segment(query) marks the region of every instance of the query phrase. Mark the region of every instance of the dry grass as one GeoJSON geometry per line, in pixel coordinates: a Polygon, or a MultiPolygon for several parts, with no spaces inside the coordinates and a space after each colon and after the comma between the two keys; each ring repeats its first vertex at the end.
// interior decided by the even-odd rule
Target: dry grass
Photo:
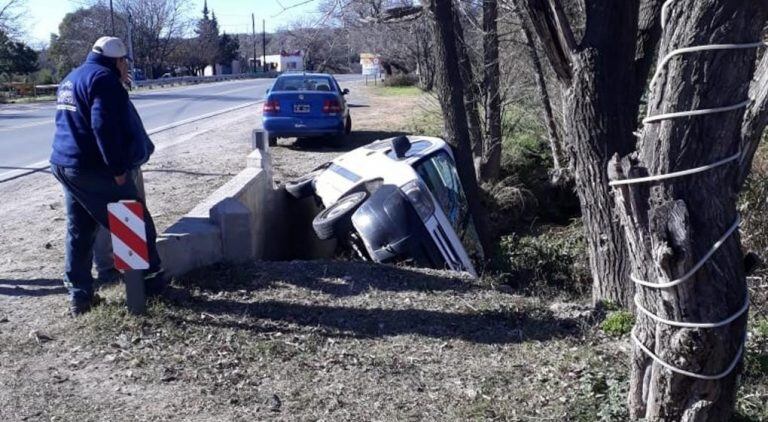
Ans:
{"type": "Polygon", "coordinates": [[[19,345],[27,360],[44,359],[57,369],[56,378],[30,383],[18,378],[14,395],[0,411],[3,420],[16,420],[34,413],[41,420],[56,414],[66,420],[95,415],[105,421],[123,414],[142,414],[148,421],[166,418],[206,420],[529,420],[540,419],[592,421],[601,413],[609,420],[622,420],[628,344],[602,335],[589,311],[566,314],[551,311],[546,303],[447,274],[356,263],[291,262],[205,269],[178,281],[173,299],[154,303],[147,318],[138,318],[125,314],[117,288],[105,291],[108,302],[74,324],[72,336],[40,345],[30,339],[19,345]],[[99,394],[76,394],[85,372],[89,378],[101,377],[99,394]]]}

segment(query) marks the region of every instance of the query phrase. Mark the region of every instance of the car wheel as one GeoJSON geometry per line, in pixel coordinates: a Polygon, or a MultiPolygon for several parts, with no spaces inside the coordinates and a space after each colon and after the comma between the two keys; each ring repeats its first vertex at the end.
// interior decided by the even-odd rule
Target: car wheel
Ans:
{"type": "Polygon", "coordinates": [[[344,196],[335,203],[318,214],[313,221],[313,227],[319,239],[325,240],[346,234],[351,227],[351,214],[368,198],[368,193],[364,191],[360,191],[344,196]]]}
{"type": "Polygon", "coordinates": [[[295,180],[286,182],[285,189],[291,196],[297,199],[302,199],[310,196],[314,194],[313,180],[325,169],[319,169],[306,174],[295,180]]]}
{"type": "Polygon", "coordinates": [[[345,126],[345,134],[350,134],[352,130],[352,123],[351,116],[348,115],[346,119],[345,126]]]}
{"type": "Polygon", "coordinates": [[[276,146],[277,144],[277,137],[275,136],[269,136],[268,138],[268,142],[269,146],[276,146]]]}

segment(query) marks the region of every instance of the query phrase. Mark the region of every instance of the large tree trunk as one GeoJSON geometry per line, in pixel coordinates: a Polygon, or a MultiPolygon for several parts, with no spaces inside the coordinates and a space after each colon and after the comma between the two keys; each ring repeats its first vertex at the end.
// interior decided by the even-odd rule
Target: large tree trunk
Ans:
{"type": "MultiPolygon", "coordinates": [[[[642,183],[619,186],[616,197],[631,254],[632,270],[638,278],[657,284],[683,278],[737,220],[736,200],[740,178],[739,161],[735,161],[704,172],[653,183],[642,183]]],[[[738,152],[741,144],[744,108],[698,117],[672,119],[646,124],[637,153],[612,162],[611,169],[616,179],[665,174],[715,163],[738,152]]],[[[705,380],[680,374],[658,365],[634,343],[629,403],[632,417],[656,421],[729,421],[734,404],[738,369],[719,379],[705,380]]],[[[726,106],[739,103],[748,98],[749,83],[755,67],[755,48],[688,54],[669,62],[651,92],[649,104],[650,115],[726,106]]],[[[666,288],[637,287],[639,304],[663,319],[701,323],[722,321],[742,310],[747,292],[738,232],[734,232],[703,267],[677,286],[666,288]]],[[[751,0],[679,0],[671,4],[667,27],[662,36],[660,57],[677,48],[710,44],[745,43],[757,41],[768,14],[768,3],[751,0]]],[[[639,312],[635,333],[640,342],[667,363],[693,373],[712,375],[724,372],[739,354],[745,333],[746,316],[719,328],[679,328],[655,321],[639,312]]]]}
{"type": "Polygon", "coordinates": [[[631,306],[632,287],[628,279],[628,258],[611,191],[608,185],[607,164],[614,153],[625,154],[634,148],[633,130],[635,126],[637,105],[632,96],[625,93],[633,84],[639,1],[585,2],[587,27],[581,43],[577,46],[559,0],[528,0],[527,4],[532,23],[543,44],[554,70],[565,86],[565,139],[576,181],[577,192],[580,199],[593,281],[593,303],[612,302],[627,307],[631,306]]]}
{"type": "Polygon", "coordinates": [[[481,178],[481,167],[483,156],[483,130],[479,111],[480,97],[481,97],[479,88],[475,80],[472,64],[468,51],[462,23],[457,14],[453,13],[456,51],[458,59],[458,65],[464,93],[465,110],[467,117],[468,130],[471,142],[472,152],[476,178],[481,178]]]}
{"type": "Polygon", "coordinates": [[[444,125],[447,141],[454,147],[457,170],[467,197],[468,204],[484,250],[487,254],[491,250],[485,213],[480,200],[479,189],[474,166],[471,139],[464,100],[466,91],[460,71],[454,64],[459,63],[457,40],[454,26],[455,18],[451,0],[429,0],[428,5],[432,15],[433,31],[435,35],[435,48],[436,76],[438,95],[444,119],[444,125]]]}
{"type": "Polygon", "coordinates": [[[483,181],[493,181],[498,179],[501,167],[502,145],[502,121],[500,82],[499,47],[498,24],[498,0],[483,0],[483,58],[484,66],[483,83],[485,106],[485,137],[482,152],[483,157],[481,167],[480,176],[483,181]]]}

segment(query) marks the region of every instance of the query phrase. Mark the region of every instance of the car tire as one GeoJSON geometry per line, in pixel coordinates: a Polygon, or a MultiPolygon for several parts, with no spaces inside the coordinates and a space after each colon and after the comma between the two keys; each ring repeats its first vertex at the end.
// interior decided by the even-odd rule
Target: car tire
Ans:
{"type": "Polygon", "coordinates": [[[268,139],[268,144],[270,147],[278,145],[277,144],[277,137],[275,136],[269,136],[268,139]]]}
{"type": "Polygon", "coordinates": [[[317,236],[322,240],[326,240],[345,235],[351,228],[351,216],[368,197],[367,191],[361,191],[346,195],[330,206],[319,213],[313,220],[313,227],[317,236]]]}
{"type": "Polygon", "coordinates": [[[345,135],[349,135],[351,133],[352,129],[352,123],[351,116],[348,115],[346,119],[345,126],[345,135]]]}
{"type": "Polygon", "coordinates": [[[315,179],[324,169],[319,169],[306,174],[295,180],[286,182],[285,189],[291,196],[297,199],[302,199],[310,196],[314,194],[314,188],[313,183],[315,179]]]}

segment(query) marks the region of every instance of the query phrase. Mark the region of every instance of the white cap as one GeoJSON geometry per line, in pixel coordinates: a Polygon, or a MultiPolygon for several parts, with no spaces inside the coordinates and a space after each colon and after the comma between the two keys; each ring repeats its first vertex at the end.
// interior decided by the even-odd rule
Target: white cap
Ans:
{"type": "Polygon", "coordinates": [[[115,37],[104,36],[98,39],[94,44],[92,50],[94,52],[110,58],[121,58],[127,56],[127,49],[123,41],[115,37]]]}

